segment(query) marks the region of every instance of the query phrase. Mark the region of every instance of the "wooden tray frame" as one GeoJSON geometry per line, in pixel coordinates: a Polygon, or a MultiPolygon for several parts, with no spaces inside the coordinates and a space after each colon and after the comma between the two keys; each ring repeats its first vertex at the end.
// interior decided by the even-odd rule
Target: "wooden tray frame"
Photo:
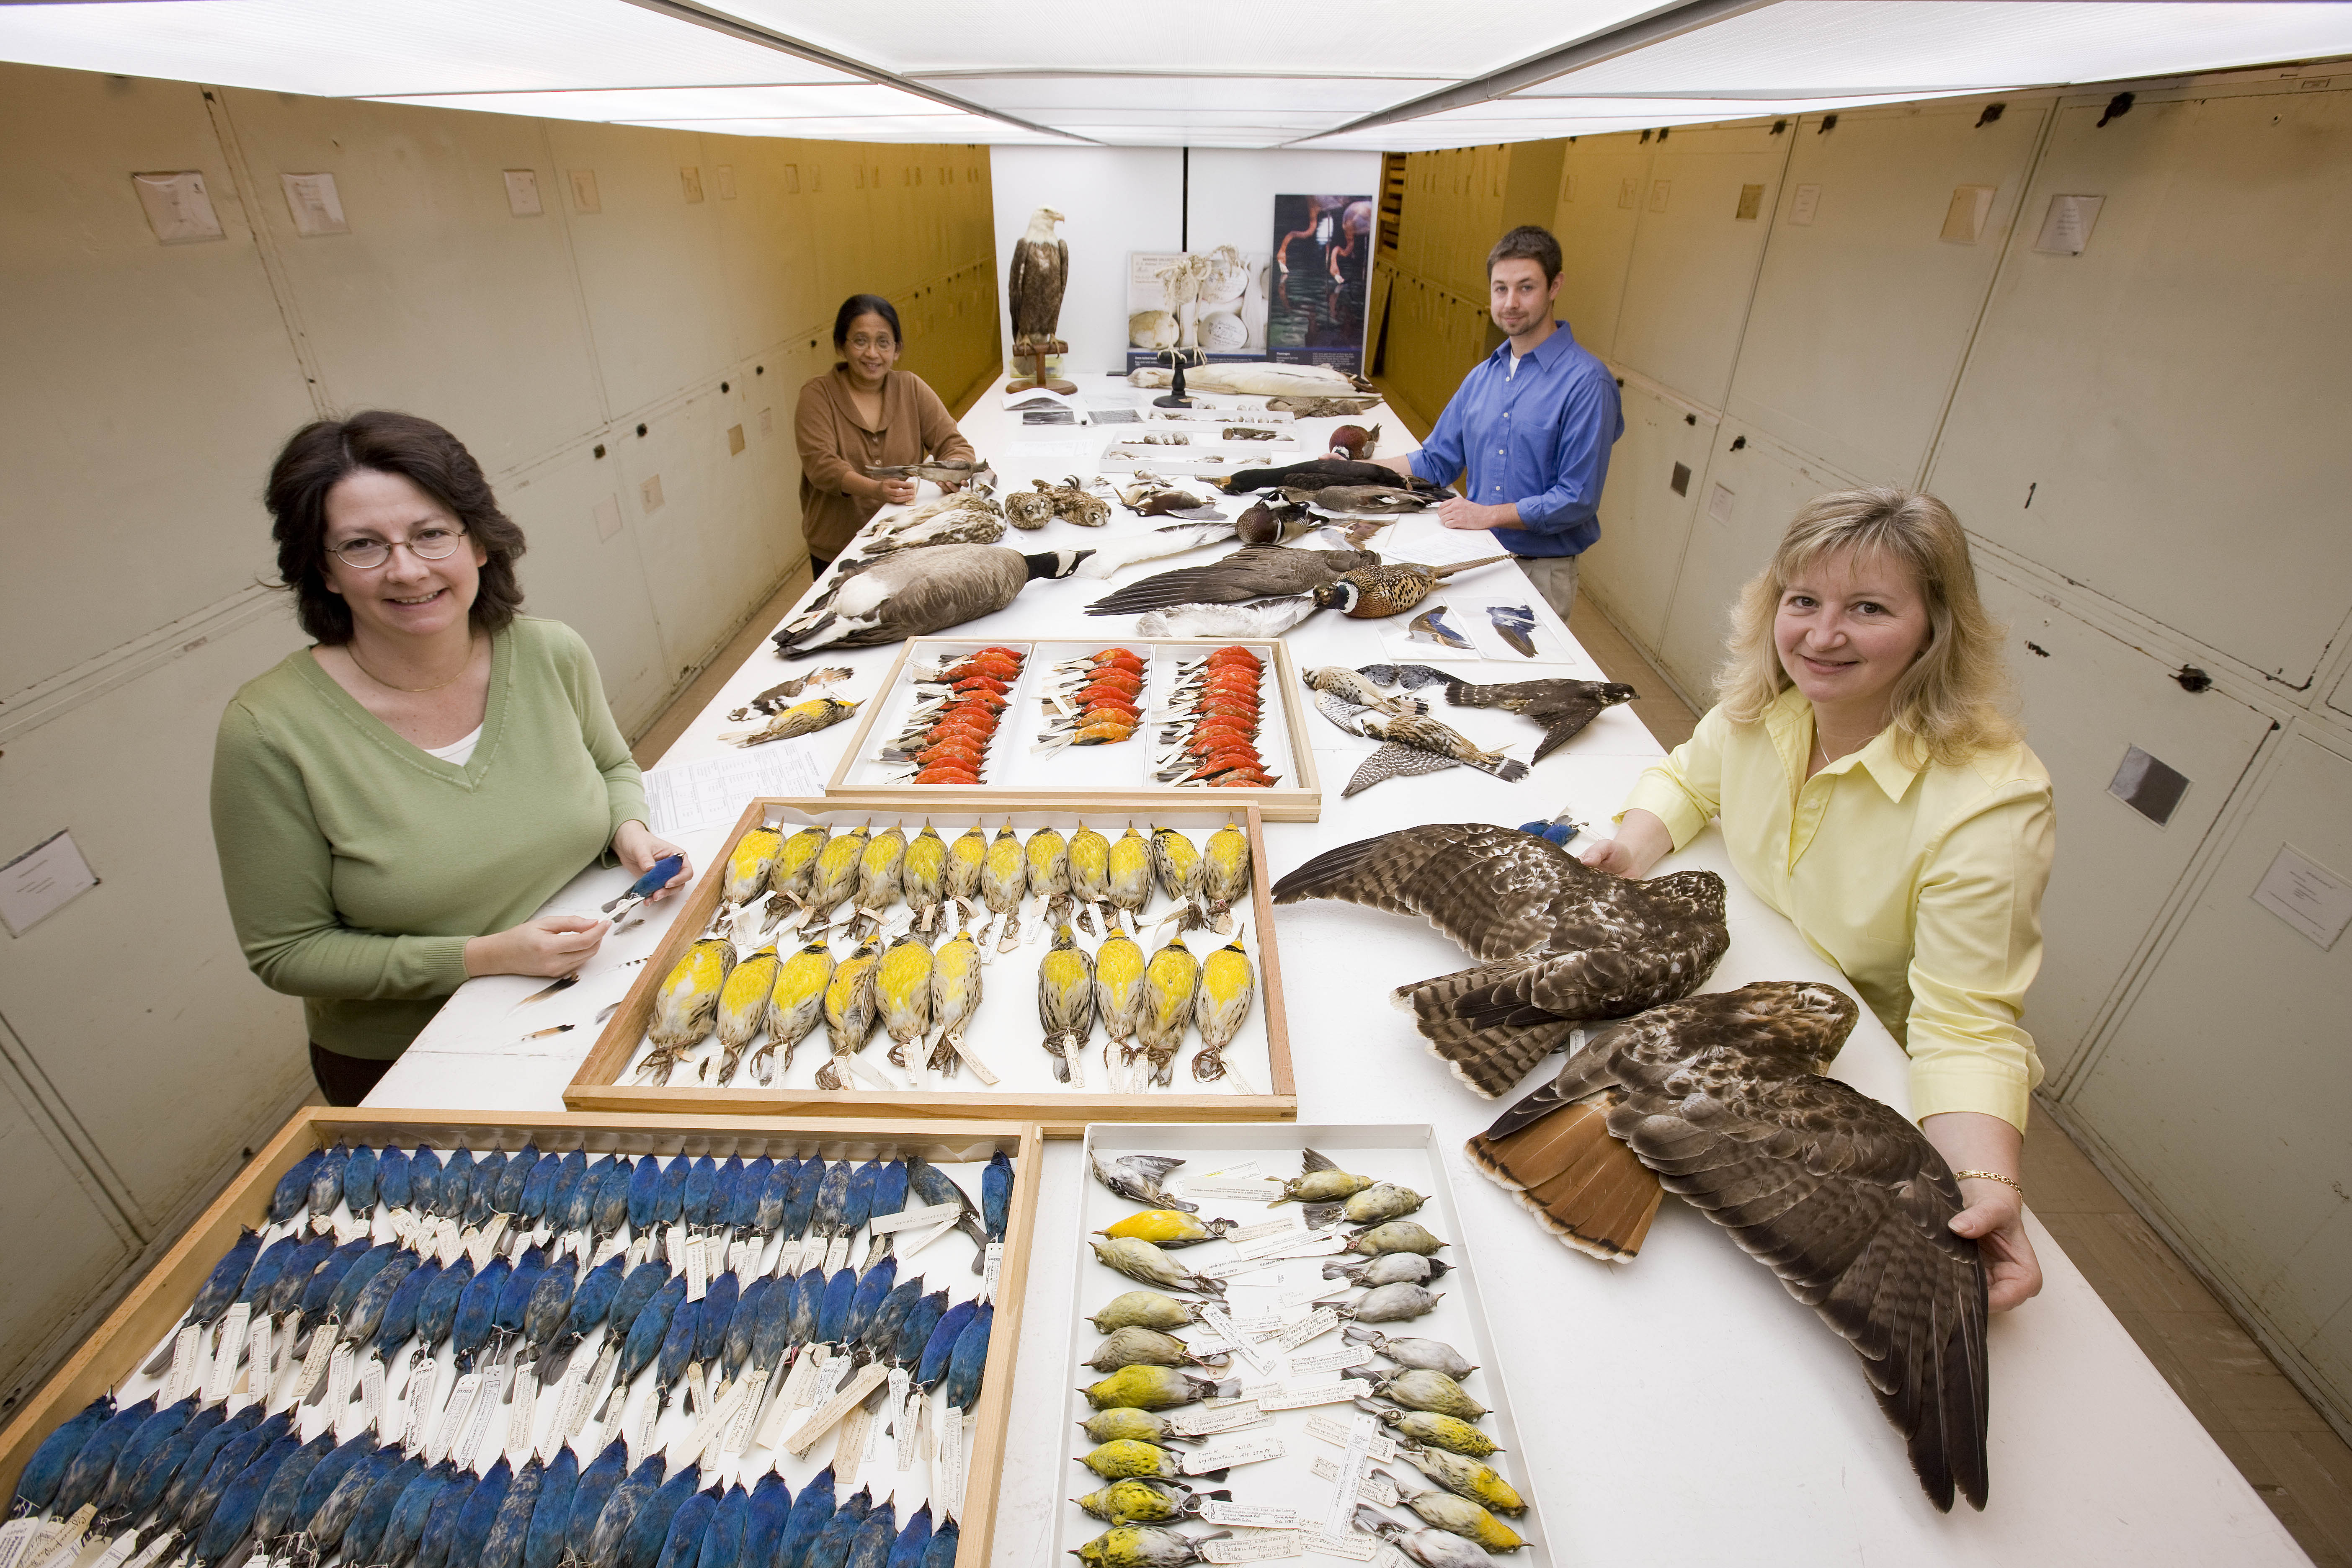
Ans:
{"type": "Polygon", "coordinates": [[[709,925],[721,899],[727,864],[742,835],[763,820],[771,807],[851,815],[872,805],[860,798],[759,797],[751,803],[684,899],[667,931],[563,1091],[567,1108],[650,1117],[678,1110],[700,1114],[815,1115],[831,1117],[987,1118],[1041,1123],[1049,1138],[1080,1138],[1088,1123],[1107,1121],[1294,1121],[1297,1110],[1260,809],[1244,798],[1254,791],[1188,792],[1179,801],[1096,795],[1076,803],[1002,793],[927,794],[919,802],[923,810],[982,812],[1083,811],[1089,816],[1228,808],[1240,821],[1252,850],[1251,928],[1258,936],[1258,1003],[1265,1020],[1271,1091],[1264,1095],[1076,1092],[1042,1097],[1024,1092],[960,1093],[633,1085],[620,1082],[649,1024],[656,989],[685,951],[709,925]]]}
{"type": "Polygon", "coordinates": [[[262,1148],[163,1258],[0,1432],[0,1497],[8,1494],[38,1443],[63,1420],[134,1373],[179,1318],[241,1227],[261,1224],[278,1179],[307,1153],[341,1139],[384,1138],[458,1142],[478,1150],[535,1142],[540,1148],[667,1153],[715,1152],[744,1138],[815,1141],[825,1157],[869,1158],[892,1143],[1003,1150],[1015,1160],[1017,1173],[982,1395],[974,1412],[974,1447],[966,1481],[958,1568],[986,1568],[991,1552],[1043,1164],[1042,1132],[1036,1125],[997,1121],[887,1121],[686,1114],[652,1121],[637,1116],[537,1112],[486,1113],[304,1107],[262,1148]]]}
{"type": "MultiPolygon", "coordinates": [[[[1018,797],[1035,805],[1066,805],[1095,811],[1115,800],[1150,804],[1163,809],[1206,800],[1244,802],[1256,805],[1266,821],[1318,821],[1322,793],[1299,693],[1303,691],[1288,646],[1278,638],[1163,638],[1119,637],[1107,633],[1099,638],[1063,635],[1004,637],[1003,643],[1078,643],[1096,641],[1137,648],[1189,647],[1223,641],[1271,646],[1275,673],[1273,683],[1297,775],[1295,783],[1268,789],[1188,789],[1147,784],[1021,790],[1018,797]]],[[[907,640],[873,700],[866,703],[849,743],[824,789],[829,797],[907,807],[936,804],[952,793],[971,794],[970,785],[850,784],[847,775],[866,754],[888,695],[897,689],[910,661],[941,644],[967,644],[973,638],[926,637],[907,640]]],[[[1011,787],[982,784],[982,793],[1011,787]]]]}

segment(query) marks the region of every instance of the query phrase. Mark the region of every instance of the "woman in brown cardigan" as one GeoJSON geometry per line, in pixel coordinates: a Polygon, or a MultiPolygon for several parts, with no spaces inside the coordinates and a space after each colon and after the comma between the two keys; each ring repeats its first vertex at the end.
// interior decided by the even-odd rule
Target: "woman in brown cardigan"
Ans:
{"type": "Polygon", "coordinates": [[[830,371],[808,380],[801,391],[796,416],[796,437],[802,465],[803,528],[811,555],[812,575],[820,574],[884,503],[910,503],[917,493],[914,480],[869,478],[870,468],[916,463],[932,458],[972,460],[976,454],[937,395],[919,376],[894,369],[904,344],[898,314],[887,300],[860,293],[845,301],[837,313],[833,342],[842,358],[830,371]]]}

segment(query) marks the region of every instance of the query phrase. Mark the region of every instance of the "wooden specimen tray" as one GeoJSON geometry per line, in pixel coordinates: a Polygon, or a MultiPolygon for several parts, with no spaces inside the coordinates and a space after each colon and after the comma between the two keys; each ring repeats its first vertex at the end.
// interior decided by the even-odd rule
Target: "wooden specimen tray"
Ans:
{"type": "Polygon", "coordinates": [[[1026,656],[998,729],[987,746],[982,792],[1034,805],[1062,805],[1108,812],[1108,797],[1117,796],[1131,810],[1145,803],[1160,808],[1223,809],[1224,803],[1255,805],[1268,821],[1313,821],[1319,816],[1321,792],[1307,727],[1307,708],[1289,648],[1279,640],[1159,639],[1107,636],[1097,638],[974,640],[923,637],[906,642],[876,699],[866,703],[850,742],[825,789],[829,796],[920,811],[947,795],[971,793],[971,784],[913,784],[911,764],[881,760],[878,752],[908,727],[917,704],[912,669],[992,647],[1010,647],[1026,656]],[[1262,789],[1162,784],[1154,776],[1160,754],[1150,709],[1162,702],[1175,682],[1177,664],[1230,645],[1246,647],[1265,662],[1260,695],[1262,726],[1255,743],[1276,786],[1262,789]],[[1129,649],[1150,664],[1145,723],[1125,742],[1041,749],[1046,720],[1041,698],[1055,664],[1115,647],[1129,649]]]}
{"type": "MultiPolygon", "coordinates": [[[[500,1114],[305,1107],[253,1158],[163,1259],[0,1432],[0,1496],[11,1491],[26,1460],[50,1431],[109,1388],[126,1405],[160,1386],[139,1370],[173,1331],[214,1265],[245,1227],[262,1225],[277,1181],[305,1154],[340,1142],[514,1151],[529,1141],[542,1152],[670,1155],[787,1154],[863,1161],[919,1155],[944,1167],[974,1167],[1002,1150],[1016,1170],[982,1391],[968,1425],[973,1446],[962,1494],[958,1568],[982,1568],[989,1562],[1043,1161],[1039,1128],[999,1122],[839,1121],[671,1113],[656,1121],[633,1116],[517,1112],[500,1114]]],[[[929,1463],[919,1457],[909,1473],[894,1473],[891,1445],[884,1443],[864,1470],[878,1493],[895,1489],[903,1513],[919,1505],[930,1479],[929,1463]]],[[[950,1263],[955,1300],[970,1295],[964,1261],[973,1244],[949,1234],[908,1261],[939,1275],[950,1263]]],[[[806,1457],[782,1461],[793,1493],[827,1460],[833,1443],[821,1436],[806,1457]]],[[[692,1425],[674,1405],[660,1430],[666,1441],[692,1425]]],[[[958,1168],[949,1173],[976,1198],[977,1178],[958,1168]]],[[[754,1447],[742,1474],[751,1479],[764,1451],[754,1447]]],[[[322,1422],[311,1414],[302,1428],[307,1436],[322,1422]]]]}
{"type": "MultiPolygon", "coordinates": [[[[1076,1137],[1090,1121],[1290,1121],[1297,1112],[1260,813],[1246,802],[1223,799],[1247,791],[1189,792],[1180,800],[1104,797],[1079,808],[1013,795],[927,791],[920,808],[834,799],[754,799],[717,852],[563,1093],[567,1107],[653,1116],[671,1110],[836,1116],[1000,1118],[1045,1123],[1048,1136],[1076,1137]],[[976,824],[991,837],[1008,820],[1020,838],[1048,825],[1069,836],[1082,821],[1116,841],[1130,823],[1147,835],[1153,826],[1181,829],[1198,845],[1228,821],[1240,826],[1249,839],[1253,868],[1248,898],[1232,912],[1256,973],[1256,1003],[1223,1057],[1231,1070],[1221,1080],[1197,1083],[1189,1068],[1201,1042],[1189,1033],[1167,1088],[1118,1094],[1108,1086],[1105,1029],[1097,1019],[1082,1055],[1083,1084],[1055,1080],[1035,1007],[1037,966],[1050,945],[1043,900],[1024,900],[1021,945],[1002,955],[987,939],[982,1004],[963,1037],[1001,1080],[992,1089],[966,1064],[950,1079],[922,1072],[922,1089],[881,1089],[850,1071],[855,1089],[828,1091],[812,1081],[829,1052],[821,1023],[765,1087],[754,1083],[748,1059],[765,1036],[755,1037],[731,1085],[719,1089],[697,1082],[697,1067],[719,1056],[715,1037],[698,1045],[661,1086],[632,1082],[662,981],[719,912],[728,862],[743,834],[763,822],[791,831],[818,822],[840,831],[898,822],[912,838],[926,820],[950,842],[976,824]]],[[[1152,925],[1173,907],[1155,885],[1137,938],[1149,955],[1169,940],[1152,925]]],[[[886,1060],[891,1039],[879,1026],[856,1060],[870,1073],[905,1078],[886,1060]]],[[[1213,931],[1194,931],[1185,942],[1202,959],[1229,940],[1213,931]]],[[[787,925],[767,934],[787,956],[800,942],[787,925]]],[[[894,933],[906,926],[903,902],[884,916],[894,933]]],[[[829,941],[837,962],[852,949],[838,933],[829,941]]],[[[956,916],[951,902],[941,912],[950,936],[956,916]]],[[[908,1050],[909,1065],[919,1067],[927,1047],[908,1050]]],[[[1091,952],[1099,943],[1081,933],[1079,943],[1091,952]]],[[[850,910],[846,903],[835,917],[836,933],[850,910]]]]}

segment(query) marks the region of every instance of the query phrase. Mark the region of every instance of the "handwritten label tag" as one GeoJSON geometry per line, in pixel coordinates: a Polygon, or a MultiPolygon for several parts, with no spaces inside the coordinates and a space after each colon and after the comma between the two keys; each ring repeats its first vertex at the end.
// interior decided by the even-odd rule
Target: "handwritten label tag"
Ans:
{"type": "MultiPolygon", "coordinates": [[[[1398,1500],[1398,1491],[1392,1483],[1379,1476],[1367,1475],[1358,1483],[1357,1495],[1360,1500],[1383,1507],[1394,1506],[1398,1500]]],[[[1312,1460],[1310,1468],[1317,1479],[1337,1482],[1339,1471],[1339,1464],[1328,1458],[1317,1457],[1312,1460]]]]}
{"type": "Polygon", "coordinates": [[[478,1371],[462,1374],[456,1384],[427,1455],[428,1463],[436,1465],[452,1455],[468,1421],[481,1385],[483,1374],[478,1371]]]}
{"type": "Polygon", "coordinates": [[[721,1452],[739,1455],[749,1448],[757,1415],[761,1407],[772,1374],[770,1369],[755,1366],[745,1379],[729,1394],[731,1401],[739,1392],[742,1397],[737,1404],[733,1417],[727,1425],[721,1441],[721,1452]]]}
{"type": "Polygon", "coordinates": [[[193,1323],[181,1328],[173,1342],[173,1359],[164,1382],[163,1402],[175,1404],[194,1389],[201,1374],[203,1327],[193,1323]]]}
{"type": "MultiPolygon", "coordinates": [[[[887,1369],[877,1363],[863,1367],[846,1386],[817,1408],[786,1443],[786,1451],[796,1457],[804,1456],[824,1432],[847,1416],[876,1388],[887,1381],[887,1369]]],[[[846,1357],[841,1359],[841,1365],[847,1365],[846,1357]]]]}
{"type": "Polygon", "coordinates": [[[1217,1525],[1265,1530],[1297,1530],[1307,1522],[1296,1510],[1280,1505],[1235,1503],[1211,1500],[1202,1506],[1199,1515],[1204,1522],[1217,1525]]]}
{"type": "Polygon", "coordinates": [[[40,1529],[43,1521],[35,1517],[25,1517],[11,1521],[0,1527],[0,1568],[16,1568],[25,1552],[27,1543],[35,1532],[40,1529]]]}
{"type": "Polygon", "coordinates": [[[1326,1283],[1322,1286],[1295,1290],[1276,1298],[1277,1310],[1288,1310],[1341,1294],[1352,1288],[1343,1280],[1326,1283]]]}
{"type": "Polygon", "coordinates": [[[1166,1417],[1169,1428],[1179,1436],[1200,1436],[1253,1426],[1269,1422],[1270,1418],[1251,1400],[1244,1399],[1218,1408],[1204,1407],[1180,1411],[1166,1417]]]}
{"type": "Polygon", "coordinates": [[[230,1307],[221,1331],[216,1351],[205,1375],[203,1403],[207,1405],[224,1401],[233,1389],[235,1373],[247,1347],[247,1337],[251,1313],[250,1303],[239,1302],[230,1307]]]}
{"type": "MultiPolygon", "coordinates": [[[[347,1341],[334,1344],[327,1373],[327,1390],[324,1404],[331,1421],[341,1418],[343,1405],[349,1401],[355,1373],[355,1347],[347,1341]]],[[[329,1330],[323,1327],[320,1331],[323,1335],[329,1330]]]]}
{"type": "Polygon", "coordinates": [[[481,1443],[498,1410],[507,1384],[509,1369],[499,1364],[488,1370],[470,1412],[468,1420],[458,1439],[458,1446],[452,1454],[462,1468],[471,1466],[479,1453],[481,1443]]]}
{"type": "Polygon", "coordinates": [[[946,1041],[981,1079],[984,1086],[994,1089],[1001,1081],[973,1047],[968,1046],[960,1031],[945,1036],[946,1041]]]}
{"type": "Polygon", "coordinates": [[[301,1365],[291,1397],[298,1401],[307,1396],[326,1373],[330,1360],[336,1347],[336,1337],[328,1326],[322,1326],[312,1337],[309,1352],[301,1365]]]}
{"type": "Polygon", "coordinates": [[[1257,1224],[1234,1228],[1226,1232],[1224,1239],[1237,1245],[1257,1241],[1273,1237],[1303,1235],[1307,1228],[1302,1212],[1295,1208],[1285,1208],[1277,1216],[1257,1224]]]}
{"type": "Polygon", "coordinates": [[[833,1356],[828,1346],[827,1357],[822,1364],[814,1386],[811,1392],[809,1402],[820,1405],[833,1397],[849,1370],[851,1363],[847,1356],[833,1356]]]}
{"type": "Polygon", "coordinates": [[[850,1237],[844,1236],[833,1238],[826,1247],[824,1265],[824,1269],[828,1278],[837,1273],[845,1266],[851,1241],[850,1237]]]}
{"type": "Polygon", "coordinates": [[[687,1227],[681,1223],[674,1223],[663,1234],[663,1257],[670,1262],[675,1269],[683,1269],[686,1254],[690,1239],[687,1227]]]}
{"type": "Polygon", "coordinates": [[[414,1440],[405,1446],[413,1447],[423,1446],[426,1422],[436,1379],[436,1363],[429,1357],[419,1363],[411,1373],[405,1400],[406,1416],[404,1426],[404,1433],[414,1440]]]}
{"type": "Polygon", "coordinates": [[[91,1563],[90,1568],[120,1568],[137,1548],[138,1535],[136,1531],[127,1530],[112,1541],[105,1552],[91,1563]]]}
{"type": "Polygon", "coordinates": [[[889,1407],[893,1412],[892,1429],[895,1441],[894,1469],[901,1474],[908,1471],[914,1463],[919,1412],[911,1399],[911,1376],[905,1368],[893,1368],[889,1379],[889,1407]]]}
{"type": "Polygon", "coordinates": [[[1270,1181],[1200,1176],[1181,1183],[1182,1195],[1190,1201],[1220,1200],[1269,1204],[1281,1195],[1281,1184],[1270,1181]]]}
{"type": "Polygon", "coordinates": [[[436,1258],[445,1268],[452,1266],[464,1250],[466,1238],[453,1217],[443,1216],[436,1221],[436,1258]]]}
{"type": "Polygon", "coordinates": [[[1205,1304],[1202,1310],[1202,1321],[1231,1347],[1248,1367],[1261,1378],[1272,1377],[1276,1371],[1275,1363],[1247,1341],[1246,1337],[1223,1307],[1205,1304]]]}
{"type": "Polygon", "coordinates": [[[1302,1555],[1305,1546],[1304,1537],[1295,1531],[1283,1531],[1230,1540],[1203,1541],[1198,1549],[1200,1561],[1215,1564],[1241,1563],[1294,1558],[1302,1555]]]}
{"type": "Polygon", "coordinates": [[[685,1277],[687,1282],[685,1299],[686,1302],[700,1302],[708,1290],[709,1276],[703,1238],[698,1236],[688,1239],[685,1249],[685,1277]]]}
{"type": "Polygon", "coordinates": [[[984,1281],[980,1300],[984,1302],[994,1301],[998,1294],[1004,1243],[999,1241],[987,1243],[984,1252],[984,1281]]]}
{"type": "Polygon", "coordinates": [[[748,1384],[739,1381],[727,1395],[714,1404],[706,1398],[698,1404],[702,1416],[688,1434],[674,1441],[666,1451],[666,1458],[673,1469],[698,1459],[709,1444],[719,1436],[736,1418],[748,1395],[748,1384]]]}
{"type": "Polygon", "coordinates": [[[1381,1552],[1385,1544],[1377,1538],[1350,1530],[1344,1532],[1335,1532],[1328,1530],[1307,1532],[1304,1543],[1307,1550],[1355,1561],[1372,1562],[1381,1552]]]}
{"type": "Polygon", "coordinates": [[[248,1331],[246,1357],[249,1373],[250,1390],[256,1398],[267,1402],[269,1396],[275,1353],[274,1323],[265,1312],[254,1320],[248,1331]]]}
{"type": "Polygon", "coordinates": [[[52,1533],[45,1543],[50,1549],[38,1563],[38,1568],[69,1568],[81,1552],[88,1531],[96,1515],[95,1504],[86,1503],[67,1519],[61,1527],[52,1533]]]}
{"type": "Polygon", "coordinates": [[[1181,1468],[1183,1474],[1197,1475],[1213,1470],[1282,1458],[1286,1451],[1282,1441],[1273,1436],[1221,1444],[1212,1444],[1181,1457],[1181,1468]]]}
{"type": "Polygon", "coordinates": [[[1234,1180],[1265,1179],[1263,1164],[1255,1160],[1250,1160],[1213,1172],[1202,1173],[1202,1176],[1234,1180]]]}
{"type": "Polygon", "coordinates": [[[939,1481],[943,1512],[948,1518],[961,1515],[966,1476],[966,1464],[963,1447],[963,1415],[960,1408],[949,1404],[942,1411],[940,1433],[940,1463],[939,1481]]]}
{"type": "Polygon", "coordinates": [[[867,1228],[874,1233],[886,1235],[911,1229],[919,1229],[943,1223],[950,1223],[960,1216],[962,1206],[955,1202],[905,1208],[897,1214],[870,1217],[867,1228]]]}
{"type": "Polygon", "coordinates": [[[1347,1402],[1370,1393],[1370,1384],[1355,1379],[1343,1379],[1331,1384],[1313,1385],[1259,1399],[1261,1409],[1284,1410],[1347,1402]]]}
{"type": "Polygon", "coordinates": [[[903,1260],[910,1259],[955,1228],[955,1221],[950,1220],[928,1231],[912,1236],[911,1239],[904,1241],[896,1248],[898,1256],[903,1260]]]}
{"type": "MultiPolygon", "coordinates": [[[[1308,1417],[1305,1428],[1308,1435],[1333,1446],[1345,1447],[1354,1434],[1354,1423],[1320,1415],[1308,1417]]],[[[1365,1448],[1370,1458],[1384,1462],[1393,1462],[1398,1453],[1394,1441],[1376,1429],[1369,1436],[1365,1448]]]]}
{"type": "Polygon", "coordinates": [[[627,1246],[618,1235],[606,1237],[597,1247],[589,1265],[590,1269],[598,1267],[623,1252],[627,1246]]]}
{"type": "Polygon", "coordinates": [[[1287,1326],[1270,1342],[1279,1351],[1288,1352],[1321,1335],[1339,1327],[1339,1320],[1331,1309],[1323,1307],[1300,1322],[1287,1326]]]}
{"type": "Polygon", "coordinates": [[[1288,1260],[1287,1257],[1256,1258],[1240,1258],[1224,1259],[1196,1268],[1196,1271],[1207,1278],[1223,1280],[1265,1269],[1278,1267],[1288,1260]]]}
{"type": "Polygon", "coordinates": [[[1352,1418],[1350,1435],[1335,1474],[1336,1489],[1325,1516],[1323,1533],[1341,1542],[1353,1537],[1352,1521],[1360,1487],[1365,1474],[1370,1440],[1378,1431],[1378,1419],[1368,1413],[1360,1413],[1352,1418]]]}
{"type": "Polygon", "coordinates": [[[386,1369],[380,1355],[370,1355],[361,1377],[363,1424],[372,1428],[381,1427],[386,1379],[386,1369]]]}
{"type": "Polygon", "coordinates": [[[864,1405],[852,1408],[841,1422],[833,1463],[838,1486],[854,1486],[866,1458],[866,1445],[872,1424],[871,1414],[864,1405]]]}
{"type": "Polygon", "coordinates": [[[1368,1350],[1360,1346],[1349,1346],[1312,1356],[1292,1357],[1287,1364],[1293,1375],[1322,1374],[1362,1365],[1370,1359],[1368,1350]]]}

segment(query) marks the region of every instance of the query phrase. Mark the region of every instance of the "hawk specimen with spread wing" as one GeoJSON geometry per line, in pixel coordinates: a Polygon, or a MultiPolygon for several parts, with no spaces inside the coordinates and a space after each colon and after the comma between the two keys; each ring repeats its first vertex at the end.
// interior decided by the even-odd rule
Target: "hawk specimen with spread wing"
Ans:
{"type": "Polygon", "coordinates": [[[1538,761],[1580,731],[1607,707],[1634,700],[1639,695],[1629,684],[1557,679],[1476,685],[1448,678],[1446,700],[1455,706],[1501,709],[1535,721],[1546,730],[1532,760],[1538,761]]]}
{"type": "Polygon", "coordinates": [[[1486,824],[1433,824],[1327,850],[1283,878],[1272,891],[1275,903],[1328,897],[1425,918],[1479,960],[1472,968],[1400,988],[1393,994],[1436,1053],[1475,1091],[1491,1099],[1511,1087],[1547,1053],[1568,1047],[1579,1023],[1622,1017],[1685,995],[1705,980],[1728,946],[1723,879],[1710,871],[1683,871],[1641,882],[1594,870],[1558,847],[1526,832],[1486,824]]]}
{"type": "Polygon", "coordinates": [[[1013,247],[1007,282],[1009,310],[1016,358],[1032,343],[1052,343],[1056,338],[1059,313],[1068,277],[1067,243],[1055,236],[1055,227],[1064,216],[1050,207],[1040,207],[1034,212],[1025,233],[1013,247]]]}
{"type": "Polygon", "coordinates": [[[1466,1147],[1471,1159],[1570,1247],[1622,1262],[1637,1249],[1660,1200],[1660,1183],[1703,1212],[1853,1347],[1885,1415],[1905,1436],[1913,1467],[1932,1501],[1948,1511],[1956,1491],[1981,1510],[1988,1489],[1987,1276],[1978,1244],[1951,1232],[1948,1222],[1965,1206],[1950,1168],[1917,1128],[1895,1110],[1824,1074],[1859,1016],[1853,1000],[1820,983],[1763,982],[1664,1005],[1595,1035],[1566,1062],[1555,1081],[1528,1096],[1466,1147]]]}

